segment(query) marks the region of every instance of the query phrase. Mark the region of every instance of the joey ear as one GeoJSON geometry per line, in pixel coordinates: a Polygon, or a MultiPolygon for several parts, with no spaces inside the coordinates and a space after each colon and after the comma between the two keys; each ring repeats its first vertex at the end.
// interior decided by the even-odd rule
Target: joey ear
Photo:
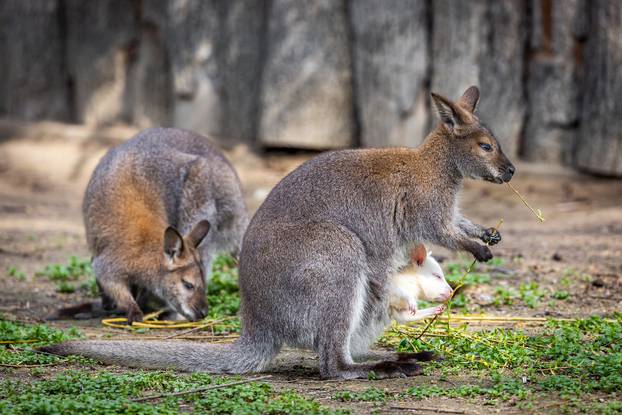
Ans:
{"type": "Polygon", "coordinates": [[[176,259],[180,257],[183,252],[184,248],[184,244],[183,239],[180,233],[173,227],[170,226],[165,229],[164,235],[164,244],[163,248],[166,256],[170,261],[174,261],[176,259]]]}
{"type": "Polygon", "coordinates": [[[463,94],[458,103],[461,107],[467,110],[472,113],[475,113],[480,98],[480,94],[479,89],[475,86],[470,86],[463,94]]]}
{"type": "Polygon", "coordinates": [[[440,119],[447,128],[453,133],[454,128],[464,123],[464,110],[446,98],[435,93],[431,93],[432,98],[438,113],[440,119]]]}
{"type": "Polygon", "coordinates": [[[421,266],[425,260],[425,259],[427,255],[427,251],[424,245],[422,244],[418,244],[412,249],[411,254],[411,259],[413,263],[415,263],[419,266],[421,266]]]}
{"type": "Polygon", "coordinates": [[[192,247],[196,248],[203,240],[208,233],[210,229],[210,223],[206,220],[202,220],[197,223],[194,227],[188,234],[186,238],[192,247]]]}

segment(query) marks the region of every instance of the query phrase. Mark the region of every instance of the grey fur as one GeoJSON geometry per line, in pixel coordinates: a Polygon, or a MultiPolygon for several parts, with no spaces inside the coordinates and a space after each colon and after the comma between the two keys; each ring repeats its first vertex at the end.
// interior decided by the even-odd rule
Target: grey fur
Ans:
{"type": "MultiPolygon", "coordinates": [[[[132,342],[83,342],[54,346],[46,349],[61,354],[76,353],[99,359],[105,362],[144,367],[170,367],[179,369],[239,373],[264,370],[283,345],[314,349],[320,354],[320,376],[328,378],[364,378],[373,370],[379,378],[418,374],[421,369],[413,362],[425,356],[418,355],[373,363],[355,363],[354,358],[363,355],[388,322],[387,278],[407,262],[407,253],[415,242],[428,242],[454,249],[469,250],[481,261],[491,257],[489,249],[469,238],[480,237],[482,227],[456,215],[456,200],[464,177],[507,177],[510,164],[499,148],[495,160],[484,156],[477,158],[464,148],[467,139],[454,136],[452,132],[466,129],[467,125],[453,125],[451,130],[440,124],[419,148],[347,150],[325,153],[303,164],[283,179],[271,192],[253,218],[244,237],[239,272],[242,330],[240,339],[231,346],[192,344],[132,342]]],[[[472,121],[469,132],[477,127],[472,121]]]]}

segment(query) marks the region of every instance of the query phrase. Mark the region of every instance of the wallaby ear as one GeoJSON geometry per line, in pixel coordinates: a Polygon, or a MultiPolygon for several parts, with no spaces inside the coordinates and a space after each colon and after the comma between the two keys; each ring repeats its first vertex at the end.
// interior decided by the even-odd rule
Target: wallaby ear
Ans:
{"type": "Polygon", "coordinates": [[[415,245],[411,252],[411,258],[412,262],[418,264],[416,265],[421,266],[425,260],[425,259],[427,255],[427,251],[424,245],[422,244],[419,244],[415,245]]]}
{"type": "Polygon", "coordinates": [[[472,113],[475,113],[480,98],[480,94],[479,89],[475,86],[470,86],[463,94],[458,103],[461,107],[467,110],[472,113]]]}
{"type": "Polygon", "coordinates": [[[453,133],[454,128],[464,123],[465,118],[463,114],[464,110],[446,98],[435,93],[431,93],[432,98],[438,113],[440,119],[447,128],[453,133]]]}
{"type": "Polygon", "coordinates": [[[181,256],[183,252],[184,248],[184,244],[183,239],[180,233],[173,227],[169,226],[166,229],[164,233],[164,247],[163,245],[164,252],[168,260],[173,261],[181,256]]]}
{"type": "Polygon", "coordinates": [[[194,227],[188,234],[186,238],[193,248],[196,248],[203,240],[208,233],[210,229],[210,223],[206,220],[202,220],[197,223],[194,227]]]}

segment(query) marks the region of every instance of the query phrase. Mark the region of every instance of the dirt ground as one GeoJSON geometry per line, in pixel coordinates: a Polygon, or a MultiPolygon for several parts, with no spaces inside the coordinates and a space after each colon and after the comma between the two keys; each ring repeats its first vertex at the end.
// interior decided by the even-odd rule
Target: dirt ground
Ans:
{"type": "MultiPolygon", "coordinates": [[[[563,277],[570,278],[569,299],[552,307],[546,302],[532,309],[519,305],[498,308],[490,304],[492,287],[485,287],[473,296],[487,314],[505,314],[533,316],[577,317],[622,311],[622,181],[586,176],[557,167],[517,163],[518,172],[512,182],[533,206],[541,209],[547,221],[541,224],[507,187],[483,182],[466,182],[460,204],[467,217],[492,227],[502,218],[503,241],[491,251],[506,261],[492,271],[503,277],[498,283],[516,287],[520,282],[536,281],[541,287],[555,290],[563,277]]],[[[0,312],[24,320],[39,320],[60,305],[80,301],[79,294],[58,294],[53,283],[32,275],[49,264],[66,262],[69,256],[87,257],[80,207],[83,189],[96,162],[106,149],[106,145],[59,137],[11,138],[0,142],[0,312]],[[12,266],[26,274],[25,282],[8,276],[6,270],[12,266]]],[[[367,381],[327,382],[319,380],[315,367],[318,359],[312,354],[289,350],[280,356],[270,382],[278,388],[294,389],[327,405],[344,407],[330,398],[334,390],[363,390],[371,386],[397,392],[416,384],[444,383],[441,379],[426,377],[380,381],[371,384],[367,381]]],[[[278,180],[313,153],[272,153],[257,155],[241,145],[227,152],[240,175],[249,209],[254,211],[278,180]]],[[[411,409],[401,409],[367,403],[347,404],[349,408],[363,414],[375,409],[383,413],[461,413],[472,414],[521,412],[504,404],[488,408],[476,400],[466,402],[443,398],[431,398],[424,401],[394,403],[411,409]]],[[[66,321],[51,323],[57,327],[79,326],[88,336],[97,337],[107,334],[127,338],[117,330],[101,328],[98,321],[66,321]]],[[[461,256],[433,247],[435,255],[454,261],[461,256]]],[[[460,378],[449,380],[460,383],[460,378]]]]}

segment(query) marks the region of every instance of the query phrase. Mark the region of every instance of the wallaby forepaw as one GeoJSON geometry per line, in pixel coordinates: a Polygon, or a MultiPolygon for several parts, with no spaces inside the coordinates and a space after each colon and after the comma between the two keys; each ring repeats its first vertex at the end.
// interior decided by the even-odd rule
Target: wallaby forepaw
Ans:
{"type": "Polygon", "coordinates": [[[434,315],[439,315],[443,313],[446,309],[446,305],[444,303],[443,305],[437,306],[434,311],[434,315]]]}
{"type": "Polygon", "coordinates": [[[493,258],[493,256],[490,250],[487,246],[478,245],[478,249],[473,252],[472,253],[477,261],[480,262],[485,262],[493,258]]]}
{"type": "Polygon", "coordinates": [[[142,322],[144,317],[142,312],[138,307],[134,307],[129,310],[127,314],[127,320],[129,325],[132,325],[133,322],[142,322]]]}
{"type": "Polygon", "coordinates": [[[484,231],[483,237],[482,235],[481,240],[491,246],[496,244],[500,242],[502,238],[501,239],[501,234],[494,228],[489,228],[484,231]]]}

